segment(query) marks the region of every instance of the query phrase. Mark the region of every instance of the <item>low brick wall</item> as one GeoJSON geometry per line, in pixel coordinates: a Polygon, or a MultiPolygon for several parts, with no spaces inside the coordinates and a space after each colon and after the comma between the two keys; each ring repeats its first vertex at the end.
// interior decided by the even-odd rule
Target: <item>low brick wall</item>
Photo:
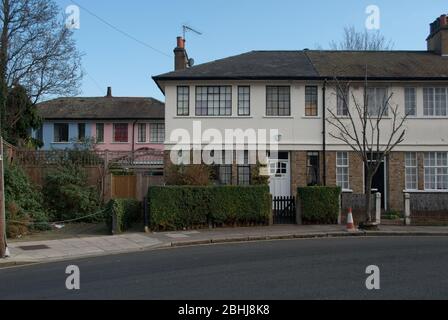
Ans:
{"type": "MultiPolygon", "coordinates": [[[[357,225],[361,223],[366,221],[365,212],[365,195],[363,194],[347,193],[343,193],[341,200],[341,207],[342,211],[341,216],[342,219],[341,222],[343,225],[347,223],[348,210],[352,207],[354,220],[357,225]]],[[[372,195],[372,217],[375,217],[375,195],[372,195]]]]}
{"type": "Polygon", "coordinates": [[[410,195],[411,221],[412,225],[448,225],[448,193],[414,193],[410,195]]]}

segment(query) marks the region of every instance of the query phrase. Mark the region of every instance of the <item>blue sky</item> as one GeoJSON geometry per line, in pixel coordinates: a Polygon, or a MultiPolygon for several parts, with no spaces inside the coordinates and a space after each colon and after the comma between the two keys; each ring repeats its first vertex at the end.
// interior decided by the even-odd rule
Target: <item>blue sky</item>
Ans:
{"type": "MultiPolygon", "coordinates": [[[[369,5],[377,5],[381,11],[381,33],[394,42],[394,50],[425,50],[430,22],[443,13],[448,13],[448,4],[446,0],[419,1],[415,0],[341,0],[337,1],[323,0],[306,1],[290,0],[228,0],[224,1],[204,0],[122,0],[118,1],[102,0],[75,0],[83,7],[118,28],[158,50],[153,50],[121,34],[81,8],[80,29],[74,32],[80,51],[84,53],[83,66],[85,73],[82,88],[82,96],[105,96],[107,86],[112,86],[114,96],[151,96],[163,100],[163,96],[150,76],[172,71],[173,67],[172,53],[176,43],[176,36],[181,35],[181,26],[186,23],[202,31],[204,35],[187,34],[187,47],[190,57],[194,58],[197,64],[253,50],[294,50],[318,47],[327,48],[330,41],[340,39],[344,26],[353,25],[360,30],[364,28],[366,17],[365,9],[369,5]]],[[[69,0],[56,0],[62,11],[73,2],[69,0]]]]}

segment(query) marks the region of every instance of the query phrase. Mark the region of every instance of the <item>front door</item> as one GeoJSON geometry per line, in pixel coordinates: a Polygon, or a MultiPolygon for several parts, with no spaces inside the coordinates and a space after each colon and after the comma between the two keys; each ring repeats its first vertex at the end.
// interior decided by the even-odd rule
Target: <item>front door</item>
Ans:
{"type": "Polygon", "coordinates": [[[277,159],[269,159],[270,183],[270,192],[274,198],[279,197],[291,197],[291,180],[290,167],[289,152],[279,152],[277,159]]]}
{"type": "Polygon", "coordinates": [[[381,163],[381,164],[376,174],[374,175],[372,183],[372,193],[376,194],[377,193],[381,193],[382,197],[382,209],[385,210],[387,209],[387,191],[386,187],[387,183],[386,160],[381,163]]]}

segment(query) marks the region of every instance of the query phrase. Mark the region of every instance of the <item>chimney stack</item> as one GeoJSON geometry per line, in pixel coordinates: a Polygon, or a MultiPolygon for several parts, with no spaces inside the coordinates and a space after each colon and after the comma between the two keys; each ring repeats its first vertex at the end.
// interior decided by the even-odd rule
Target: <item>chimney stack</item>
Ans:
{"type": "Polygon", "coordinates": [[[430,26],[430,34],[428,38],[427,37],[428,50],[440,55],[444,56],[448,56],[448,15],[443,14],[433,22],[430,26]]]}
{"type": "Polygon", "coordinates": [[[185,39],[182,38],[184,37],[177,37],[177,46],[174,50],[175,60],[175,71],[179,70],[183,70],[187,68],[188,64],[188,56],[185,47],[185,39]]]}
{"type": "Polygon", "coordinates": [[[108,87],[107,89],[107,93],[106,97],[110,97],[108,98],[112,97],[112,87],[108,87]]]}

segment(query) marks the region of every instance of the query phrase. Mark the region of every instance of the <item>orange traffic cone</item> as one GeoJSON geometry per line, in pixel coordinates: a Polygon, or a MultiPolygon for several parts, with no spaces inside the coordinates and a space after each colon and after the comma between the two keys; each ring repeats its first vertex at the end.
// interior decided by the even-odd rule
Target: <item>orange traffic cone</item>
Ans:
{"type": "Polygon", "coordinates": [[[347,219],[347,231],[352,232],[356,231],[355,225],[354,222],[352,208],[350,208],[349,211],[347,219]]]}

